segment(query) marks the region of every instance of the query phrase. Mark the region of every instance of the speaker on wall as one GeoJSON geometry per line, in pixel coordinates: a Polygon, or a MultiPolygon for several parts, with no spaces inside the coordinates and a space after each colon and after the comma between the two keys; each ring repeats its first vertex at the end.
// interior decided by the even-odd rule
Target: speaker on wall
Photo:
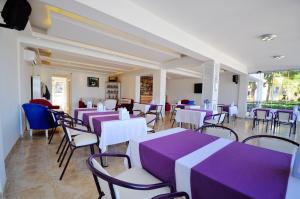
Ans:
{"type": "Polygon", "coordinates": [[[24,30],[25,28],[32,10],[30,4],[26,1],[28,0],[7,0],[5,4],[1,13],[1,15],[5,23],[6,24],[0,24],[0,27],[2,27],[19,30],[24,30]]]}
{"type": "Polygon", "coordinates": [[[237,75],[233,75],[232,81],[236,84],[240,83],[239,82],[239,76],[237,75]]]}

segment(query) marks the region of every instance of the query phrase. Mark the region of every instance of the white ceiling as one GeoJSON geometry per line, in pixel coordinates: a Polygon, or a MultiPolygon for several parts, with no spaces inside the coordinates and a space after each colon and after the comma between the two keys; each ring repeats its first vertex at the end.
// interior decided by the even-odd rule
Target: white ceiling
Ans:
{"type": "MultiPolygon", "coordinates": [[[[181,54],[168,48],[152,42],[147,41],[142,38],[134,37],[100,23],[96,23],[88,24],[91,22],[74,13],[79,19],[74,19],[70,15],[60,12],[60,10],[56,12],[51,10],[48,5],[38,0],[29,0],[32,8],[32,13],[30,17],[30,23],[34,32],[42,33],[44,35],[66,41],[75,42],[79,45],[79,49],[93,49],[97,48],[106,53],[111,53],[112,56],[123,56],[134,60],[143,61],[156,64],[157,66],[161,63],[166,61],[180,58],[181,54]],[[79,20],[86,20],[83,22],[79,20]]],[[[93,65],[105,69],[108,67],[115,68],[110,73],[120,72],[124,72],[143,68],[139,65],[129,65],[125,63],[116,63],[106,60],[94,60],[90,57],[85,56],[78,54],[73,54],[52,49],[51,57],[41,57],[41,60],[46,60],[54,65],[58,63],[62,64],[67,64],[71,62],[84,63],[87,65],[93,65]]],[[[35,48],[37,46],[26,46],[35,48]]],[[[44,47],[42,48],[49,50],[44,47]]]]}
{"type": "Polygon", "coordinates": [[[300,0],[250,0],[246,1],[236,0],[228,0],[224,1],[216,0],[191,0],[187,1],[177,0],[166,0],[153,3],[153,0],[131,0],[131,1],[148,10],[157,16],[202,40],[248,66],[249,72],[253,72],[259,70],[272,70],[290,68],[300,68],[300,58],[299,54],[300,50],[300,0]],[[262,42],[257,37],[262,34],[273,33],[279,35],[276,40],[269,42],[262,42]],[[283,54],[287,58],[280,60],[274,60],[270,56],[283,54]]]}

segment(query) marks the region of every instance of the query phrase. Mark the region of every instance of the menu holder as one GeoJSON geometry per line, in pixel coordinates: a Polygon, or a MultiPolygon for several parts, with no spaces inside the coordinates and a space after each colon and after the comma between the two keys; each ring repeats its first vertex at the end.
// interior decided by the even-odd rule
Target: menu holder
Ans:
{"type": "Polygon", "coordinates": [[[105,111],[105,107],[102,103],[98,103],[97,106],[97,112],[101,112],[105,111]]]}
{"type": "Polygon", "coordinates": [[[129,113],[126,108],[120,108],[118,109],[119,113],[119,120],[126,120],[130,119],[130,117],[129,113]]]}
{"type": "Polygon", "coordinates": [[[93,104],[92,101],[87,101],[87,108],[93,108],[93,104]]]}

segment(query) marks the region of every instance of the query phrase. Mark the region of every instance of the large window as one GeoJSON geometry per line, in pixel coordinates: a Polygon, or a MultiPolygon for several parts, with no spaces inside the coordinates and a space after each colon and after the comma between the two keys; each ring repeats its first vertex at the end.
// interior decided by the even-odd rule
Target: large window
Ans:
{"type": "Polygon", "coordinates": [[[275,108],[282,109],[292,109],[294,105],[300,105],[300,71],[281,71],[279,72],[275,72],[265,73],[264,76],[262,91],[258,92],[258,84],[255,82],[249,82],[248,89],[248,109],[257,106],[259,104],[263,107],[275,108]],[[260,98],[256,96],[259,92],[261,94],[260,98]],[[262,99],[258,101],[257,99],[262,99]]]}

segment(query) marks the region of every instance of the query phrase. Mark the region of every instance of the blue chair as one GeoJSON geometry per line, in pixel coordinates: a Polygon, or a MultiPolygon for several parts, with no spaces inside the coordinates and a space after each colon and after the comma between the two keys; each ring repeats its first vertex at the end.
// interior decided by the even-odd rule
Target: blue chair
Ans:
{"type": "Polygon", "coordinates": [[[31,137],[32,135],[32,131],[35,130],[45,130],[46,132],[46,136],[48,139],[48,129],[56,128],[55,127],[55,123],[51,114],[48,110],[48,107],[37,104],[26,103],[22,105],[24,111],[28,122],[29,123],[30,135],[31,137]]]}

